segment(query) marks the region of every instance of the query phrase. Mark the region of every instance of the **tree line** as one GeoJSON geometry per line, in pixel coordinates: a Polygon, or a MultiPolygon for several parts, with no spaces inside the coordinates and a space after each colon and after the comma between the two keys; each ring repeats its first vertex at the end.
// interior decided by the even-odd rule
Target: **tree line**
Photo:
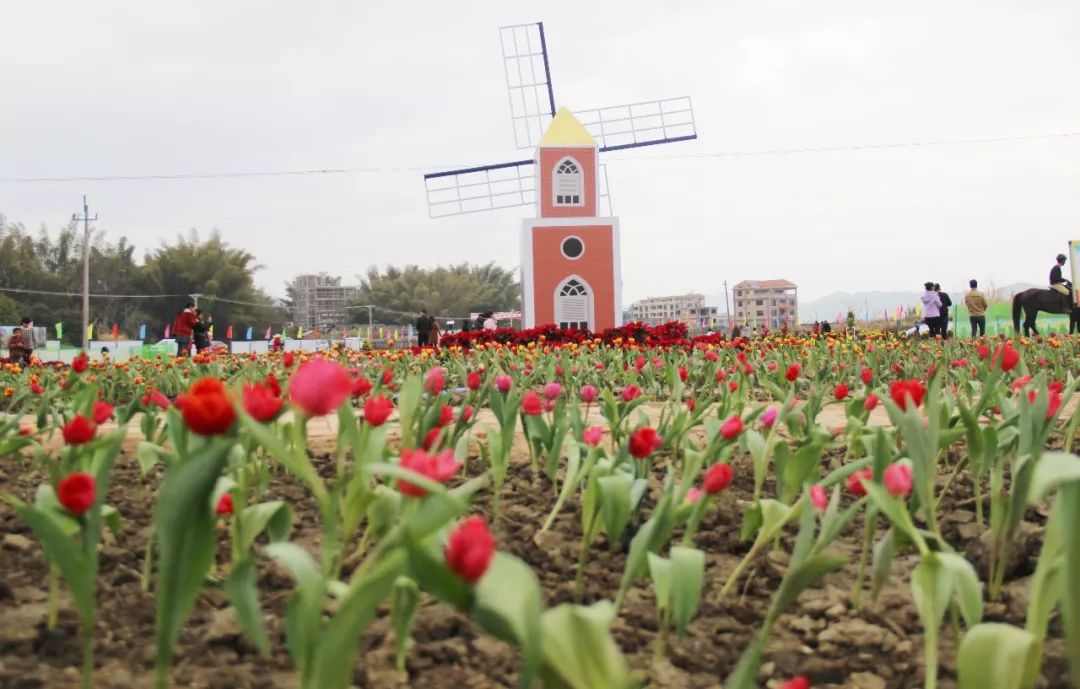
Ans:
{"type": "MultiPolygon", "coordinates": [[[[205,240],[194,230],[145,253],[139,261],[135,247],[124,237],[109,242],[103,233],[96,232],[90,246],[90,293],[116,296],[90,298],[90,319],[97,324],[94,332],[106,335],[116,323],[124,336],[136,337],[140,325],[147,324],[147,339],[161,338],[163,329],[183,305],[185,296],[157,296],[205,294],[245,304],[208,300],[199,302],[222,324],[266,325],[288,321],[291,315],[273,306],[271,298],[254,286],[254,272],[260,268],[251,253],[228,245],[216,230],[205,240]],[[153,295],[149,298],[136,298],[127,295],[153,295]]],[[[55,337],[54,325],[61,322],[65,343],[81,343],[83,234],[77,223],[69,223],[53,233],[43,226],[36,233],[0,215],[0,323],[17,323],[21,317],[31,317],[36,325],[48,328],[50,337],[55,337]],[[73,293],[73,296],[12,291],[8,290],[73,293]]]]}

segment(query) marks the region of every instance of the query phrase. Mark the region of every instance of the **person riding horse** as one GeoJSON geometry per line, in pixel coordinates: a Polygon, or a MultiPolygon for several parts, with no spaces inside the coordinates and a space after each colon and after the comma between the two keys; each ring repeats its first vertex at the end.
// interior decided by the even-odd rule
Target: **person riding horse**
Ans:
{"type": "Polygon", "coordinates": [[[1066,300],[1066,309],[1071,305],[1071,299],[1072,287],[1071,283],[1063,278],[1062,269],[1068,258],[1063,254],[1059,254],[1056,258],[1056,264],[1052,267],[1049,280],[1050,284],[1050,289],[1064,296],[1066,300]]]}
{"type": "Polygon", "coordinates": [[[1056,258],[1056,263],[1050,273],[1050,289],[1032,288],[1015,294],[1012,303],[1013,327],[1018,334],[1021,330],[1021,314],[1025,318],[1022,325],[1024,335],[1039,334],[1036,325],[1036,317],[1040,311],[1052,314],[1067,314],[1070,318],[1070,334],[1080,331],[1080,309],[1072,300],[1072,284],[1064,279],[1062,269],[1067,260],[1067,255],[1059,254],[1056,258]]]}

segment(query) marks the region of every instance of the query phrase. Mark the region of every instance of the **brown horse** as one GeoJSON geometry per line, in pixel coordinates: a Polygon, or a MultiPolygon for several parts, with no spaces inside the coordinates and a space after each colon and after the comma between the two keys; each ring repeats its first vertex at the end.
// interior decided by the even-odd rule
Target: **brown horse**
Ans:
{"type": "Polygon", "coordinates": [[[1023,324],[1024,335],[1039,334],[1036,325],[1036,317],[1040,311],[1052,314],[1068,314],[1070,318],[1070,334],[1080,329],[1080,309],[1074,305],[1060,294],[1050,289],[1033,288],[1014,294],[1012,306],[1014,329],[1019,334],[1021,325],[1020,320],[1022,310],[1025,316],[1023,324]]]}

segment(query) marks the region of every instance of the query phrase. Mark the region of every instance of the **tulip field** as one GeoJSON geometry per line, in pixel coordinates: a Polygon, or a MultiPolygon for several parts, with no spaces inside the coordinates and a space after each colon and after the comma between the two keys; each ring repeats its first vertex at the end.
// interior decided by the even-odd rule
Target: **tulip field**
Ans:
{"type": "Polygon", "coordinates": [[[1080,689],[1080,457],[1072,453],[1080,419],[1080,337],[905,340],[874,332],[850,337],[688,338],[679,325],[638,327],[597,336],[551,329],[452,337],[440,349],[299,352],[107,361],[80,356],[71,364],[0,365],[0,688],[375,689],[468,687],[770,689],[839,688],[1080,689]]]}

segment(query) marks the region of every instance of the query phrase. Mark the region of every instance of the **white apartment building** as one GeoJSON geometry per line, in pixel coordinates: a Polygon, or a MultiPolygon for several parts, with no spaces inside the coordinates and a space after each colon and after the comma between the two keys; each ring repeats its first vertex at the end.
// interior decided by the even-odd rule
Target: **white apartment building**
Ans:
{"type": "Polygon", "coordinates": [[[301,275],[293,279],[294,316],[295,322],[306,329],[321,329],[326,330],[333,326],[339,326],[356,321],[355,314],[350,314],[345,307],[359,296],[359,286],[341,286],[341,278],[322,273],[301,275]]]}
{"type": "Polygon", "coordinates": [[[780,329],[786,325],[791,330],[799,324],[797,306],[797,286],[792,282],[781,279],[774,280],[744,280],[733,287],[734,316],[736,324],[746,327],[765,327],[771,329],[780,329]]]}

